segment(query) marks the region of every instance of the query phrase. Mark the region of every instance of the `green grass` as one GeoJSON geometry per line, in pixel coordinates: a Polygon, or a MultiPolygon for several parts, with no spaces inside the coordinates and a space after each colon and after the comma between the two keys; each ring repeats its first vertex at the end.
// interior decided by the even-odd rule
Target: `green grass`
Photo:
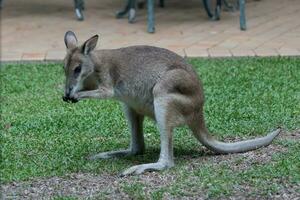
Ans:
{"type": "MultiPolygon", "coordinates": [[[[62,66],[57,64],[7,64],[1,68],[1,148],[2,152],[1,165],[1,183],[26,180],[30,178],[49,176],[62,176],[67,173],[76,172],[84,172],[116,174],[120,171],[137,163],[152,162],[157,159],[159,152],[159,134],[155,126],[150,120],[146,120],[145,127],[146,143],[148,150],[145,156],[109,160],[94,162],[88,161],[86,157],[98,152],[126,148],[129,143],[129,132],[119,103],[112,101],[87,100],[74,104],[66,104],[62,100],[64,77],[62,66]]],[[[206,99],[205,114],[208,127],[219,138],[237,137],[246,138],[265,134],[278,126],[281,126],[290,131],[300,128],[300,58],[244,58],[242,59],[194,59],[190,60],[201,78],[204,85],[206,99]]],[[[178,197],[193,194],[193,190],[205,190],[208,197],[217,197],[230,195],[236,186],[243,184],[247,184],[257,188],[257,194],[266,196],[279,190],[281,186],[273,181],[283,177],[290,183],[300,183],[300,141],[276,142],[288,148],[287,153],[275,153],[271,163],[253,165],[248,170],[236,172],[229,167],[218,163],[207,163],[192,171],[188,170],[189,163],[182,157],[187,155],[196,157],[204,155],[198,150],[200,145],[185,128],[178,128],[175,135],[176,168],[161,173],[168,173],[175,174],[177,178],[174,184],[154,189],[151,195],[153,199],[160,199],[166,192],[178,197]],[[196,177],[195,181],[190,181],[192,177],[196,177]]],[[[140,184],[137,179],[133,185],[124,182],[121,189],[133,197],[140,198],[142,188],[148,186],[140,184]]]]}

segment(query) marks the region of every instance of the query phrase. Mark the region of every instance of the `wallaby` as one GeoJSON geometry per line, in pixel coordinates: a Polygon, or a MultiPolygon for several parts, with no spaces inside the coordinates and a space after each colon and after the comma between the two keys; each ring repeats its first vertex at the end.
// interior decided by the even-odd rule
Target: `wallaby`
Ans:
{"type": "Polygon", "coordinates": [[[146,171],[159,170],[169,168],[174,166],[172,132],[175,127],[186,125],[191,129],[195,137],[206,147],[215,152],[223,154],[245,152],[269,145],[276,136],[280,133],[280,128],[264,137],[238,142],[230,143],[226,143],[216,140],[209,132],[206,127],[203,114],[204,96],[202,85],[196,73],[193,68],[185,59],[174,53],[166,49],[149,46],[134,46],[117,49],[107,50],[95,50],[98,39],[98,35],[93,36],[79,47],[76,36],[73,32],[67,31],[64,38],[67,49],[67,53],[64,59],[64,68],[66,79],[64,101],[73,102],[86,98],[106,99],[110,98],[121,101],[124,105],[124,108],[131,132],[131,143],[129,149],[125,150],[108,152],[101,153],[91,157],[91,159],[108,158],[139,154],[143,154],[145,149],[143,130],[143,124],[144,116],[152,118],[157,124],[160,134],[160,142],[161,147],[159,159],[156,163],[144,164],[134,166],[124,171],[121,175],[140,174],[146,171]]]}

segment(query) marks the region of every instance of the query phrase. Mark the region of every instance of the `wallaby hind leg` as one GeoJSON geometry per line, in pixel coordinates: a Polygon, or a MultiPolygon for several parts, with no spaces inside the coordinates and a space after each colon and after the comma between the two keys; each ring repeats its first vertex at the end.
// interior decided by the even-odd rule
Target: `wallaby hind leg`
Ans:
{"type": "Polygon", "coordinates": [[[154,101],[154,110],[156,122],[160,133],[160,141],[161,147],[159,159],[156,163],[145,164],[134,166],[124,171],[121,175],[140,174],[146,171],[163,170],[174,166],[173,143],[173,134],[172,132],[175,127],[182,125],[186,123],[186,118],[182,112],[181,108],[186,112],[190,109],[191,105],[191,100],[184,95],[180,93],[176,92],[178,81],[178,76],[184,76],[186,72],[182,70],[174,70],[169,72],[163,77],[161,82],[157,83],[153,89],[154,101]]]}
{"type": "Polygon", "coordinates": [[[160,99],[154,99],[155,116],[160,134],[161,146],[160,156],[158,162],[138,165],[131,167],[123,172],[121,175],[124,176],[134,174],[140,174],[146,171],[162,170],[167,168],[174,167],[173,154],[172,129],[174,129],[173,128],[169,126],[167,117],[169,116],[167,113],[167,102],[168,101],[164,102],[166,100],[162,98],[160,99]]]}
{"type": "Polygon", "coordinates": [[[131,108],[125,104],[124,105],[124,109],[131,133],[131,143],[129,149],[116,151],[105,152],[97,154],[89,158],[92,159],[105,159],[115,157],[120,157],[134,155],[143,154],[145,149],[143,131],[143,122],[144,116],[138,114],[131,108]]]}

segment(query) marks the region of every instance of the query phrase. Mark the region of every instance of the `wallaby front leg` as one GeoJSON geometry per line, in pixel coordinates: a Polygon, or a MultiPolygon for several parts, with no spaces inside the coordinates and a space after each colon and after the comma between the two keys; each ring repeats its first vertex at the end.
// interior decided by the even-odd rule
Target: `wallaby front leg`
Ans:
{"type": "Polygon", "coordinates": [[[157,122],[158,128],[160,132],[161,147],[160,156],[158,162],[154,163],[145,164],[139,165],[134,166],[124,171],[121,175],[124,176],[134,174],[140,174],[146,171],[162,170],[168,168],[173,167],[174,165],[173,148],[172,133],[172,129],[174,129],[169,125],[166,112],[167,112],[167,107],[163,99],[154,100],[155,113],[155,117],[157,122]]]}
{"type": "Polygon", "coordinates": [[[124,104],[124,109],[131,133],[131,143],[129,149],[125,150],[106,152],[101,153],[93,156],[89,159],[103,159],[115,157],[119,157],[128,156],[132,155],[143,154],[145,149],[143,131],[143,122],[144,116],[138,114],[126,104],[124,104]]]}
{"type": "Polygon", "coordinates": [[[76,93],[74,98],[77,100],[80,100],[86,98],[91,98],[104,99],[113,98],[114,96],[114,94],[113,89],[105,88],[106,87],[101,87],[96,90],[86,91],[78,92],[76,93]]]}

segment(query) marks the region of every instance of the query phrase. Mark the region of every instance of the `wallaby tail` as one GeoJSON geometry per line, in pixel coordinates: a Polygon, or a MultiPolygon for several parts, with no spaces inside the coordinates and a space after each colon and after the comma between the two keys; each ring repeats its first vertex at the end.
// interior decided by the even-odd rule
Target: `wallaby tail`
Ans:
{"type": "Polygon", "coordinates": [[[249,151],[257,149],[261,147],[268,146],[272,141],[281,131],[280,127],[276,130],[263,137],[247,140],[237,142],[229,143],[222,142],[217,140],[209,134],[208,130],[204,127],[201,128],[196,130],[194,128],[193,132],[195,137],[205,146],[211,150],[215,152],[223,154],[234,153],[240,153],[249,151]]]}

